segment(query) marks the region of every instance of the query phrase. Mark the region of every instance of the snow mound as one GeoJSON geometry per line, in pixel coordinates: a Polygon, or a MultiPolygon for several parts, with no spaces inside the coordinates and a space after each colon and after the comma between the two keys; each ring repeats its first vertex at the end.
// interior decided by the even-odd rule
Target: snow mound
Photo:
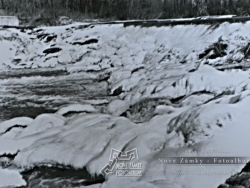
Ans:
{"type": "Polygon", "coordinates": [[[14,118],[10,120],[5,121],[1,123],[0,124],[0,134],[4,133],[5,132],[9,129],[16,126],[24,127],[27,126],[32,123],[33,119],[32,118],[24,117],[20,117],[18,118],[14,118]]]}
{"type": "Polygon", "coordinates": [[[15,187],[13,186],[17,187],[26,186],[26,182],[22,179],[22,177],[17,171],[4,169],[0,169],[0,187],[15,187]]]}
{"type": "Polygon", "coordinates": [[[92,113],[97,112],[95,108],[92,105],[88,104],[83,105],[79,104],[73,104],[69,105],[60,109],[55,113],[61,115],[62,115],[62,116],[72,112],[77,112],[75,113],[79,112],[77,113],[81,112],[92,113]]]}
{"type": "Polygon", "coordinates": [[[39,116],[31,123],[31,124],[18,135],[17,138],[19,138],[34,134],[40,132],[48,130],[55,127],[60,127],[65,125],[65,118],[59,115],[55,114],[43,114],[39,116]]]}
{"type": "Polygon", "coordinates": [[[125,101],[119,100],[113,100],[112,103],[111,101],[107,107],[108,112],[112,115],[115,116],[119,116],[123,113],[127,111],[126,110],[129,108],[129,104],[125,101]]]}

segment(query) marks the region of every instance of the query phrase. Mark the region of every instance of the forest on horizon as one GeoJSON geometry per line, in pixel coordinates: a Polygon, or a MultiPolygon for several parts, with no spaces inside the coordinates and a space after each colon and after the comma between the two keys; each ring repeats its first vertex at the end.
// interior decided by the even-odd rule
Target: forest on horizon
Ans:
{"type": "Polygon", "coordinates": [[[20,18],[29,18],[42,17],[54,19],[60,16],[66,16],[76,20],[92,19],[109,20],[147,19],[157,19],[178,18],[182,18],[213,15],[225,15],[232,14],[240,16],[246,16],[250,15],[250,0],[0,0],[0,15],[14,15],[20,18]]]}

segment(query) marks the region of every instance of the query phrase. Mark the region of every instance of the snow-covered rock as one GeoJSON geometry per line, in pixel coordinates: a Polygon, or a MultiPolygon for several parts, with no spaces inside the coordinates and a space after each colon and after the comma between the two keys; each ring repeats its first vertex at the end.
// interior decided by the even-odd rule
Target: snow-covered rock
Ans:
{"type": "Polygon", "coordinates": [[[4,133],[5,132],[9,129],[13,127],[26,127],[30,124],[31,124],[33,120],[32,118],[24,117],[20,117],[18,118],[14,118],[10,120],[5,121],[1,123],[0,124],[0,134],[4,133]]]}
{"type": "Polygon", "coordinates": [[[73,104],[66,106],[59,109],[56,113],[60,115],[63,115],[74,112],[77,113],[81,112],[90,113],[97,112],[95,108],[92,105],[88,104],[83,105],[79,104],[73,104]]]}
{"type": "Polygon", "coordinates": [[[47,130],[51,129],[51,128],[63,126],[65,125],[65,118],[59,115],[55,114],[43,114],[39,116],[38,116],[28,127],[17,136],[17,138],[25,137],[26,136],[41,132],[47,130]]]}
{"type": "Polygon", "coordinates": [[[60,16],[62,17],[59,17],[58,21],[60,25],[68,25],[73,23],[73,20],[68,17],[64,16],[60,16]]]}
{"type": "Polygon", "coordinates": [[[157,106],[154,113],[158,115],[169,114],[175,111],[176,109],[175,108],[171,106],[160,105],[158,106],[157,106]]]}
{"type": "Polygon", "coordinates": [[[108,112],[112,115],[115,116],[119,116],[128,110],[128,109],[130,105],[125,101],[117,99],[118,100],[113,100],[112,103],[111,101],[107,107],[108,112]]]}

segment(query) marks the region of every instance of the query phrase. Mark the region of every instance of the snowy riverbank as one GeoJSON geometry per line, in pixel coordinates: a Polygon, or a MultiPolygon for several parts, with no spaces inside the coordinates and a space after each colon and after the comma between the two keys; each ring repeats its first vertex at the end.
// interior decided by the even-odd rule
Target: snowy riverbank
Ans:
{"type": "MultiPolygon", "coordinates": [[[[138,162],[142,163],[143,176],[121,178],[113,174],[106,177],[100,176],[88,187],[115,188],[121,186],[129,188],[136,187],[178,188],[217,187],[222,184],[233,174],[239,173],[245,165],[205,166],[167,165],[159,162],[160,157],[217,156],[250,157],[250,151],[247,150],[249,138],[248,132],[250,116],[248,108],[250,97],[249,73],[250,57],[250,22],[244,24],[240,23],[215,25],[192,25],[169,27],[150,28],[130,27],[124,28],[122,24],[110,25],[100,25],[76,24],[59,27],[47,27],[30,30],[4,29],[0,30],[0,49],[1,53],[0,70],[0,115],[2,123],[0,123],[0,164],[4,170],[0,171],[0,178],[15,172],[16,182],[6,181],[5,185],[26,185],[17,173],[24,174],[29,170],[46,167],[61,168],[79,169],[90,175],[100,175],[100,171],[109,161],[110,153],[112,148],[122,151],[128,151],[134,148],[138,149],[138,162]],[[188,175],[192,171],[200,172],[225,171],[225,174],[197,175],[188,175]],[[198,153],[194,151],[228,151],[228,153],[198,153]],[[31,117],[8,120],[16,115],[31,117]],[[180,175],[176,172],[183,172],[187,175],[180,175]]],[[[40,175],[40,185],[60,186],[63,180],[40,175]]],[[[86,186],[82,179],[77,179],[74,187],[86,186]]],[[[30,187],[35,186],[31,182],[26,175],[25,179],[30,187]]]]}

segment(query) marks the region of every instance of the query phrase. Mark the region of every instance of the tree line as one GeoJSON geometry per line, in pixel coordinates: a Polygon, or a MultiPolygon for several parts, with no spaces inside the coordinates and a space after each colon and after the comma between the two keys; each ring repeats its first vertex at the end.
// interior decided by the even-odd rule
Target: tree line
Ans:
{"type": "Polygon", "coordinates": [[[15,15],[19,17],[31,18],[34,17],[39,16],[51,18],[56,18],[59,16],[67,16],[73,19],[80,19],[78,20],[91,19],[116,20],[139,19],[156,19],[179,18],[215,15],[236,14],[234,15],[243,16],[250,15],[250,0],[0,0],[0,14],[5,15],[15,15]]]}

